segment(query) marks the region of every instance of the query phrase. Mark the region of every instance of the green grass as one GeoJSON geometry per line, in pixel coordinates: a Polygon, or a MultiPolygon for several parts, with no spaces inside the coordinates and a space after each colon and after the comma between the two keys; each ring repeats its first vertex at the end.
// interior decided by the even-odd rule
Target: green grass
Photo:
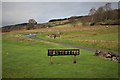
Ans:
{"type": "Polygon", "coordinates": [[[14,34],[9,34],[11,33],[3,35],[3,43],[2,47],[3,53],[2,51],[3,64],[2,62],[3,68],[3,72],[2,74],[3,78],[117,78],[118,76],[118,63],[107,60],[103,58],[93,56],[94,53],[89,51],[81,50],[80,49],[80,54],[81,55],[77,56],[77,64],[73,64],[73,56],[57,56],[53,57],[54,64],[50,64],[49,59],[49,58],[47,55],[47,50],[50,48],[69,48],[71,47],[61,46],[57,44],[45,41],[40,41],[28,39],[25,39],[21,37],[15,37],[16,33],[14,34]]]}
{"type": "Polygon", "coordinates": [[[99,26],[101,27],[97,26],[99,27],[96,26],[94,29],[91,27],[85,27],[87,28],[82,30],[82,27],[78,28],[75,29],[78,29],[78,31],[74,30],[74,28],[71,28],[72,32],[70,30],[65,32],[62,32],[61,37],[62,38],[51,39],[53,38],[48,38],[47,35],[52,33],[56,33],[54,32],[49,32],[43,33],[36,37],[41,38],[47,40],[61,43],[75,45],[73,46],[78,46],[91,48],[98,49],[106,50],[116,52],[118,52],[119,48],[118,50],[118,43],[119,45],[118,40],[119,40],[118,37],[118,27],[116,26],[112,26],[108,28],[105,28],[105,26],[99,26]]]}

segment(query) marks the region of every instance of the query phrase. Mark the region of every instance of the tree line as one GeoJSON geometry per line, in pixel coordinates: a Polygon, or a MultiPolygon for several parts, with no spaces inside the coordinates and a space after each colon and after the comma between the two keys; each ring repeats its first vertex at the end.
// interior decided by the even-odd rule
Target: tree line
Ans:
{"type": "Polygon", "coordinates": [[[107,24],[105,25],[111,24],[115,24],[113,25],[118,24],[120,24],[119,21],[120,23],[119,14],[120,9],[112,9],[111,7],[111,3],[107,3],[103,6],[101,6],[97,9],[93,8],[91,8],[89,12],[89,16],[91,16],[91,22],[95,24],[107,24]]]}

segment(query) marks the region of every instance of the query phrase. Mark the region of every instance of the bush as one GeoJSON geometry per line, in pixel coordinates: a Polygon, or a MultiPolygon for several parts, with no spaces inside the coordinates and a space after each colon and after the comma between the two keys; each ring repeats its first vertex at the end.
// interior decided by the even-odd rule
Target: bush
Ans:
{"type": "Polygon", "coordinates": [[[90,25],[90,26],[94,26],[95,24],[95,22],[91,22],[90,25]]]}

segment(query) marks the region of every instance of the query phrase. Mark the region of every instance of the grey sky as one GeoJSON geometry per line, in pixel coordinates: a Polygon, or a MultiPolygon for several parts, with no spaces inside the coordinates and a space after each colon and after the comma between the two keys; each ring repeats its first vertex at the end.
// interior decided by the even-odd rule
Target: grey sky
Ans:
{"type": "MultiPolygon", "coordinates": [[[[90,9],[93,7],[97,8],[96,9],[101,6],[105,6],[103,5],[107,2],[3,2],[2,5],[2,24],[3,26],[7,25],[23,23],[27,22],[29,18],[30,20],[31,18],[35,19],[38,23],[41,23],[49,21],[50,19],[63,18],[72,16],[81,15],[86,15],[88,14],[90,9]]],[[[118,7],[117,2],[112,2],[112,8],[116,8],[118,7]]]]}
{"type": "Polygon", "coordinates": [[[87,1],[92,2],[119,2],[119,0],[2,0],[2,2],[89,2],[87,1]]]}

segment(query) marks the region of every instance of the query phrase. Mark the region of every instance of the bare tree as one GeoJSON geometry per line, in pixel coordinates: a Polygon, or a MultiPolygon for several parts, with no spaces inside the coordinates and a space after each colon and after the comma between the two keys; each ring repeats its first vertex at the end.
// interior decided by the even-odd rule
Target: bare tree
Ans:
{"type": "Polygon", "coordinates": [[[95,8],[91,8],[89,12],[89,16],[91,16],[91,19],[92,23],[90,24],[94,24],[94,19],[95,17],[94,16],[96,12],[96,9],[95,8]]]}
{"type": "Polygon", "coordinates": [[[118,17],[119,19],[119,15],[118,12],[120,11],[119,7],[118,9],[114,9],[114,11],[111,7],[111,3],[107,3],[103,6],[97,8],[99,9],[95,10],[95,8],[91,8],[89,14],[89,15],[91,18],[91,24],[92,22],[96,24],[96,23],[99,24],[119,24],[118,21],[119,23],[118,17]]]}
{"type": "Polygon", "coordinates": [[[102,21],[109,20],[111,15],[111,9],[112,11],[111,4],[112,3],[106,3],[105,5],[98,8],[96,12],[96,17],[98,20],[96,21],[102,21]]]}
{"type": "Polygon", "coordinates": [[[103,13],[105,11],[103,6],[102,6],[97,9],[97,13],[103,13]]]}
{"type": "Polygon", "coordinates": [[[104,7],[104,10],[107,11],[112,10],[111,5],[111,3],[106,3],[104,7]]]}
{"type": "Polygon", "coordinates": [[[105,13],[104,12],[105,17],[105,21],[106,20],[110,19],[111,15],[111,9],[112,11],[111,4],[112,3],[106,3],[104,7],[105,13]]]}
{"type": "Polygon", "coordinates": [[[30,30],[31,29],[35,29],[35,25],[38,23],[33,19],[29,19],[28,21],[28,25],[27,29],[30,30]]]}
{"type": "Polygon", "coordinates": [[[94,15],[96,13],[96,9],[95,8],[91,8],[89,12],[89,15],[94,15]]]}

